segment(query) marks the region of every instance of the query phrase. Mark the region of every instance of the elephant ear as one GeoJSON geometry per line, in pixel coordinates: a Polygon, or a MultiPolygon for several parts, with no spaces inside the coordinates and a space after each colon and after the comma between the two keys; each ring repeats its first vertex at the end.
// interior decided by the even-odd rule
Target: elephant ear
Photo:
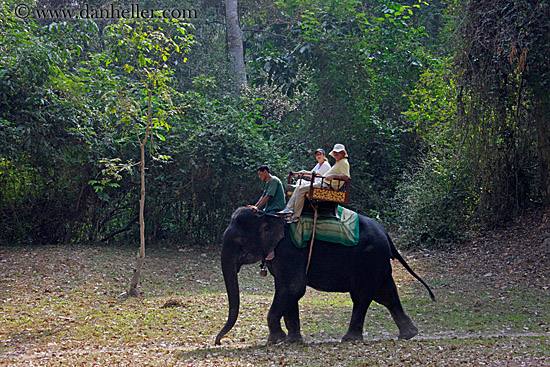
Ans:
{"type": "Polygon", "coordinates": [[[262,219],[259,230],[260,232],[261,243],[263,250],[266,255],[275,249],[279,242],[283,239],[284,235],[284,231],[285,223],[284,218],[267,214],[262,217],[262,219]]]}

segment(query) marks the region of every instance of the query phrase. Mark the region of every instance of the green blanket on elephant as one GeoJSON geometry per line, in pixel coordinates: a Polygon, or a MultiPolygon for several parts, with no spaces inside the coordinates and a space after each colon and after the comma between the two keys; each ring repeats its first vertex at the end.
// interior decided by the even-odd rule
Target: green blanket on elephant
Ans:
{"type": "MultiPolygon", "coordinates": [[[[338,206],[338,218],[332,218],[318,217],[316,226],[315,239],[341,244],[347,246],[357,246],[359,239],[359,222],[357,213],[345,208],[338,206]]],[[[294,245],[298,248],[304,248],[308,246],[312,236],[314,219],[312,215],[302,214],[298,222],[290,224],[290,235],[294,245]]]]}

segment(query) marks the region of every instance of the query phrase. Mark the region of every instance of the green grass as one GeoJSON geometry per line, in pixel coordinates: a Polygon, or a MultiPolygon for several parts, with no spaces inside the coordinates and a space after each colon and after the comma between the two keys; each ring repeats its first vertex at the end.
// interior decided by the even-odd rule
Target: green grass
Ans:
{"type": "Polygon", "coordinates": [[[376,304],[370,305],[365,326],[365,342],[341,343],[340,338],[347,330],[352,304],[347,294],[323,293],[309,289],[300,303],[302,330],[306,344],[265,346],[267,335],[266,317],[274,290],[272,277],[258,277],[258,265],[245,267],[240,271],[241,309],[237,323],[218,348],[213,345],[214,339],[227,318],[227,301],[217,250],[186,249],[180,251],[164,249],[149,251],[140,285],[141,297],[128,299],[124,296],[132,270],[135,250],[105,247],[0,248],[0,365],[13,366],[243,366],[399,366],[403,365],[444,366],[481,365],[550,366],[548,311],[550,303],[547,289],[527,286],[503,273],[487,277],[470,269],[458,269],[441,260],[448,254],[409,260],[413,268],[433,286],[438,302],[431,302],[424,288],[395,263],[394,272],[404,307],[421,332],[411,341],[396,341],[397,329],[386,309],[376,304]]]}

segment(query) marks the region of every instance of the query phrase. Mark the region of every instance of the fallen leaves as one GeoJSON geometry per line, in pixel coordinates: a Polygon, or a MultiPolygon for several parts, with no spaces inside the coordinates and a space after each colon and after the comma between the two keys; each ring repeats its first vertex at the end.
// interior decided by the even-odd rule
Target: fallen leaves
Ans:
{"type": "Polygon", "coordinates": [[[548,259],[537,253],[536,230],[530,231],[528,225],[518,222],[515,229],[506,229],[498,236],[489,234],[476,240],[475,248],[467,247],[447,252],[432,250],[414,252],[407,258],[414,270],[432,285],[439,301],[432,304],[421,286],[398,264],[392,264],[404,307],[421,331],[414,340],[396,341],[397,329],[386,308],[373,303],[367,313],[364,342],[346,343],[338,342],[348,326],[352,305],[348,294],[319,292],[309,289],[299,305],[305,344],[265,346],[268,333],[266,317],[274,292],[272,276],[262,278],[257,275],[257,266],[243,267],[240,273],[241,307],[237,323],[218,348],[213,346],[214,337],[227,319],[227,299],[219,265],[219,250],[158,250],[149,258],[143,273],[142,297],[128,299],[121,296],[131,273],[131,249],[80,247],[0,248],[1,267],[0,278],[0,365],[137,366],[287,366],[463,366],[538,366],[549,365],[550,327],[547,320],[547,311],[550,307],[547,279],[540,266],[548,267],[548,259]]]}

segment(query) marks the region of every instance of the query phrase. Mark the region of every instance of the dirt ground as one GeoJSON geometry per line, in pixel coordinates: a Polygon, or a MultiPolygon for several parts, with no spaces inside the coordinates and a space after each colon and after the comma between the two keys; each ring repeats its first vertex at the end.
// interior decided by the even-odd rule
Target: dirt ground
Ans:
{"type": "Polygon", "coordinates": [[[195,248],[191,246],[171,246],[149,250],[140,289],[141,297],[128,299],[124,295],[132,271],[135,249],[87,246],[0,247],[0,365],[15,366],[385,366],[550,366],[550,300],[548,277],[550,266],[550,211],[535,211],[497,229],[486,230],[461,247],[403,251],[408,262],[431,286],[438,302],[431,302],[424,288],[397,263],[392,264],[404,307],[420,330],[419,335],[410,341],[397,340],[397,330],[384,307],[374,304],[368,310],[363,342],[342,343],[338,340],[346,332],[352,305],[347,294],[323,293],[309,289],[299,305],[305,344],[266,346],[267,330],[265,319],[273,294],[273,279],[258,277],[258,266],[249,266],[240,273],[241,311],[237,323],[219,347],[213,345],[213,339],[227,318],[227,301],[219,263],[219,248],[195,248]]]}

